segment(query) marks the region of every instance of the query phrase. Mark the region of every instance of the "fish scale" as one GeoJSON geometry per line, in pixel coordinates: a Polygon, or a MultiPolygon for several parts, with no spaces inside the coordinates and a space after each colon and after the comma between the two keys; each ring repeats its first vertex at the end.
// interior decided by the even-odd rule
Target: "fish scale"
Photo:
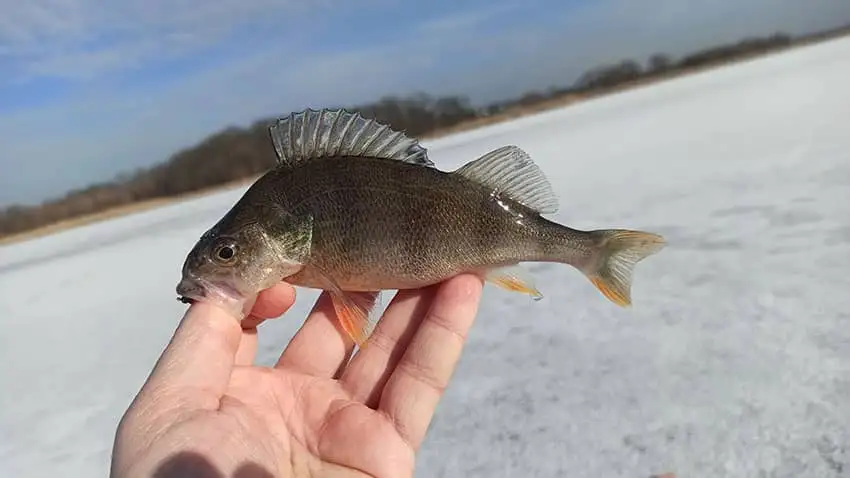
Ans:
{"type": "Polygon", "coordinates": [[[187,256],[177,292],[185,300],[208,301],[223,306],[241,319],[259,292],[282,280],[294,285],[329,291],[341,325],[357,344],[363,347],[374,324],[371,313],[375,297],[364,298],[363,292],[418,288],[438,283],[460,273],[471,272],[502,288],[542,297],[521,262],[555,262],[570,265],[582,272],[608,298],[622,307],[631,304],[630,289],[634,264],[664,247],[664,238],[654,233],[622,229],[582,231],[548,220],[542,214],[555,212],[559,205],[550,184],[526,152],[514,145],[500,147],[450,172],[438,170],[418,141],[381,123],[343,110],[308,110],[280,119],[270,126],[270,135],[278,157],[278,165],[258,179],[226,214],[202,236],[187,256]]]}

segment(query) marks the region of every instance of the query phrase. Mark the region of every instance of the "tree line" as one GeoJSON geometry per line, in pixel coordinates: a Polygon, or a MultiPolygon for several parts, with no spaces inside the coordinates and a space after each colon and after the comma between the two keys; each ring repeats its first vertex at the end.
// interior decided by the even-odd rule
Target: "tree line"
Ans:
{"type": "MultiPolygon", "coordinates": [[[[120,175],[112,180],[69,192],[63,196],[35,205],[13,205],[0,211],[0,238],[28,231],[62,221],[96,213],[142,201],[176,196],[255,176],[274,166],[275,156],[267,128],[272,119],[261,119],[246,127],[231,127],[215,133],[193,146],[177,152],[161,164],[120,175]]],[[[529,92],[520,97],[498,102],[482,107],[473,107],[468,98],[461,96],[436,96],[420,93],[405,97],[387,96],[373,102],[345,108],[388,124],[418,137],[428,136],[477,120],[495,119],[521,112],[525,108],[572,95],[584,96],[598,94],[642,80],[694,69],[784,48],[812,37],[793,37],[783,33],[777,33],[766,37],[748,38],[735,43],[716,46],[691,53],[676,60],[663,53],[651,55],[643,65],[632,59],[600,65],[585,72],[572,85],[529,92]]],[[[816,35],[832,37],[850,30],[846,28],[816,35]]]]}

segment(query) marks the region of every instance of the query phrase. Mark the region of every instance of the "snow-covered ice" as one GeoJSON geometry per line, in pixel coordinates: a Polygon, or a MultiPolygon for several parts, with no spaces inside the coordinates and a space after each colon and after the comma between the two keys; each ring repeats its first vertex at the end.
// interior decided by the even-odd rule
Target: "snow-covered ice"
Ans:
{"type": "MultiPolygon", "coordinates": [[[[631,227],[664,233],[670,246],[636,267],[633,309],[618,309],[575,270],[559,265],[531,265],[546,298],[539,302],[489,287],[460,366],[436,416],[418,462],[418,476],[507,476],[642,477],[671,470],[681,477],[850,477],[850,128],[850,38],[763,58],[428,142],[433,158],[440,168],[453,168],[492,148],[513,142],[529,151],[551,179],[562,202],[555,219],[579,228],[631,227]]],[[[0,364],[0,477],[106,476],[115,425],[169,338],[185,306],[173,299],[183,257],[196,239],[243,191],[239,188],[0,249],[0,364]]],[[[301,291],[295,310],[284,319],[262,325],[260,360],[271,363],[301,322],[317,293],[301,291]]]]}

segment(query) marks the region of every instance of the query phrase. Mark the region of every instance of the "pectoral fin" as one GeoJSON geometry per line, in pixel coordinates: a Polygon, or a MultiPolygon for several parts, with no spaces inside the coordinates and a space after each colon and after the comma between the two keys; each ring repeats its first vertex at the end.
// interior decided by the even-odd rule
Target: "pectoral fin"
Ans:
{"type": "Polygon", "coordinates": [[[514,292],[519,292],[531,295],[535,300],[539,300],[544,297],[537,288],[533,279],[528,271],[520,265],[511,265],[485,271],[483,275],[485,280],[503,289],[514,292]]]}

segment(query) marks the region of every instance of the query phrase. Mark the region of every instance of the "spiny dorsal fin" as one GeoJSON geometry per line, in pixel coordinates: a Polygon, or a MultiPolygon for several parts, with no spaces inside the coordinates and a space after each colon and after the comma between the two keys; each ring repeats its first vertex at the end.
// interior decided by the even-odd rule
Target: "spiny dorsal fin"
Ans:
{"type": "Polygon", "coordinates": [[[301,161],[333,156],[356,156],[395,160],[434,167],[427,154],[427,150],[419,144],[417,140],[391,128],[387,125],[341,109],[334,110],[326,109],[315,110],[307,109],[276,120],[269,128],[279,164],[294,164],[301,161]]]}
{"type": "Polygon", "coordinates": [[[490,187],[510,198],[524,205],[541,213],[554,213],[559,209],[558,200],[548,180],[539,168],[532,160],[528,153],[513,144],[501,147],[483,155],[479,158],[466,164],[454,172],[469,179],[490,187]]]}

